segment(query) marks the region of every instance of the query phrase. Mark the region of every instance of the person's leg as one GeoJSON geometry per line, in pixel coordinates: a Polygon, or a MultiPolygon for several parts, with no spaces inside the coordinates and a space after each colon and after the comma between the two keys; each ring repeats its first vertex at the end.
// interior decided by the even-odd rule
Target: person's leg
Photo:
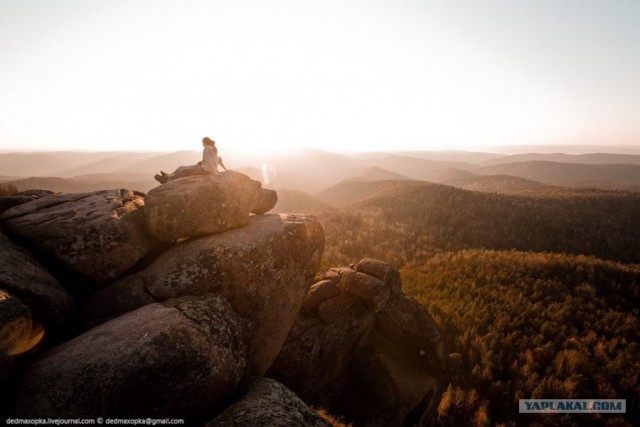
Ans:
{"type": "Polygon", "coordinates": [[[169,175],[169,179],[173,180],[179,178],[188,176],[201,175],[205,175],[209,173],[201,166],[197,165],[192,166],[182,166],[176,169],[173,173],[169,175]]]}

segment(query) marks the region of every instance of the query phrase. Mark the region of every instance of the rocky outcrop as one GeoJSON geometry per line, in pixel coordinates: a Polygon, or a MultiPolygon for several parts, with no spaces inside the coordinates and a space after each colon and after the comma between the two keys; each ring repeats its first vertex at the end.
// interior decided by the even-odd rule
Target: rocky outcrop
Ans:
{"type": "Polygon", "coordinates": [[[0,232],[0,264],[2,268],[0,272],[0,288],[9,291],[25,304],[36,319],[43,323],[47,330],[54,333],[59,333],[72,317],[74,306],[73,300],[59,282],[25,249],[15,244],[0,232]]]}
{"type": "MultiPolygon", "coordinates": [[[[235,206],[239,200],[243,219],[235,226],[251,221],[252,225],[225,238],[186,242],[173,248],[152,238],[145,217],[145,194],[127,190],[112,190],[78,194],[54,194],[37,191],[26,192],[8,200],[0,220],[6,235],[0,232],[0,293],[3,307],[0,325],[0,379],[5,378],[16,356],[37,345],[45,333],[57,337],[48,341],[49,350],[25,365],[16,400],[16,413],[26,414],[33,410],[52,415],[107,412],[134,413],[134,405],[143,413],[180,413],[181,404],[171,400],[184,389],[183,399],[194,404],[182,412],[201,415],[212,409],[220,399],[235,392],[254,371],[264,371],[277,354],[312,280],[322,253],[323,231],[315,218],[249,216],[250,212],[268,211],[278,197],[241,174],[230,173],[215,180],[185,181],[172,184],[179,194],[217,194],[220,206],[235,206]],[[168,263],[167,277],[160,278],[143,291],[148,300],[141,300],[134,292],[122,298],[134,302],[128,309],[106,300],[116,311],[111,321],[89,330],[73,318],[75,302],[65,288],[72,288],[75,299],[94,298],[95,285],[105,285],[127,275],[127,284],[148,276],[127,273],[143,261],[155,267],[176,255],[196,262],[181,265],[168,263]],[[155,389],[150,402],[132,394],[144,386],[133,379],[140,374],[143,383],[155,389]],[[204,368],[221,377],[212,383],[204,368]],[[200,404],[189,398],[193,392],[203,396],[200,404]],[[61,341],[79,333],[84,328],[86,332],[69,341],[56,346],[61,341]],[[203,276],[181,275],[180,267],[203,276]],[[39,396],[41,405],[32,406],[32,396],[39,396]],[[229,305],[230,301],[243,312],[241,316],[229,305]],[[185,369],[172,372],[168,364],[185,369]],[[231,333],[235,346],[226,345],[231,333]],[[85,286],[84,292],[77,292],[78,283],[85,286]],[[160,264],[154,263],[150,257],[159,258],[160,264]]],[[[224,213],[212,211],[206,199],[198,201],[181,215],[187,218],[207,211],[211,223],[224,213]]]]}
{"type": "Polygon", "coordinates": [[[102,416],[183,418],[203,422],[257,377],[263,374],[277,355],[311,285],[323,251],[324,233],[317,219],[307,216],[257,214],[268,211],[276,202],[277,195],[239,173],[178,179],[152,193],[147,204],[143,194],[125,190],[63,195],[42,194],[5,211],[0,219],[7,236],[0,234],[0,260],[5,268],[0,274],[0,288],[0,381],[5,381],[0,402],[10,401],[12,406],[0,410],[19,417],[92,417],[102,416]],[[149,228],[175,230],[161,218],[178,212],[185,225],[177,235],[188,239],[163,238],[164,243],[152,238],[149,228]],[[56,339],[45,342],[45,351],[32,356],[8,377],[16,357],[38,344],[45,332],[61,332],[56,339]],[[76,289],[78,281],[86,284],[86,291],[68,293],[64,287],[76,289]],[[190,226],[200,222],[223,227],[209,230],[190,226]],[[82,307],[82,316],[72,318],[75,303],[82,307]],[[15,242],[28,246],[31,252],[15,242]]]}
{"type": "Polygon", "coordinates": [[[6,196],[0,197],[0,214],[10,208],[16,206],[35,200],[43,196],[50,195],[54,193],[46,190],[31,190],[18,193],[11,196],[6,196]]]}
{"type": "Polygon", "coordinates": [[[252,383],[245,394],[207,424],[206,427],[244,427],[248,426],[257,427],[330,427],[330,424],[314,412],[294,393],[281,384],[271,379],[261,378],[252,383]]]}
{"type": "Polygon", "coordinates": [[[446,353],[437,327],[424,308],[402,292],[399,272],[387,263],[365,258],[353,269],[332,269],[324,274],[321,281],[313,285],[281,352],[266,374],[285,384],[304,399],[330,409],[364,425],[398,425],[415,422],[434,410],[444,376],[446,353]]]}
{"type": "Polygon", "coordinates": [[[0,215],[4,234],[0,236],[0,414],[22,418],[55,417],[185,418],[190,423],[217,425],[328,425],[303,403],[313,402],[366,425],[395,425],[418,420],[433,407],[439,389],[444,353],[437,329],[424,309],[402,293],[399,271],[384,262],[366,259],[353,268],[327,270],[313,287],[324,247],[324,233],[318,220],[311,216],[265,214],[275,203],[278,195],[239,173],[228,172],[219,176],[196,176],[174,180],[151,191],[148,196],[127,189],[63,195],[40,194],[0,215]],[[267,372],[282,383],[260,377],[267,372]]]}
{"type": "Polygon", "coordinates": [[[229,171],[219,175],[210,175],[194,176],[176,179],[151,190],[146,199],[145,218],[152,235],[160,241],[172,242],[181,238],[188,238],[217,233],[246,225],[249,219],[250,213],[265,213],[275,206],[278,197],[274,191],[262,189],[260,183],[241,173],[229,171]]]}
{"type": "Polygon", "coordinates": [[[253,217],[245,227],[185,242],[167,251],[148,267],[136,274],[124,278],[89,297],[81,309],[88,318],[112,316],[154,301],[161,301],[185,295],[201,295],[214,292],[223,295],[239,314],[251,322],[248,331],[250,347],[252,374],[262,375],[277,355],[296,317],[319,264],[324,242],[324,233],[316,218],[282,214],[278,215],[263,215],[253,217]]]}
{"type": "Polygon", "coordinates": [[[244,322],[221,296],[187,297],[160,304],[148,305],[95,328],[43,354],[29,367],[17,391],[17,404],[14,414],[18,417],[87,417],[109,416],[118,417],[146,417],[152,414],[156,417],[193,418],[203,416],[223,398],[229,396],[240,384],[244,377],[246,365],[246,347],[242,334],[244,322]]]}
{"type": "Polygon", "coordinates": [[[153,243],[145,226],[143,213],[140,208],[144,206],[144,199],[141,194],[125,190],[112,190],[89,193],[45,196],[9,209],[0,216],[4,228],[25,241],[30,246],[63,264],[66,268],[85,277],[95,284],[106,284],[123,275],[150,251],[153,243]]]}

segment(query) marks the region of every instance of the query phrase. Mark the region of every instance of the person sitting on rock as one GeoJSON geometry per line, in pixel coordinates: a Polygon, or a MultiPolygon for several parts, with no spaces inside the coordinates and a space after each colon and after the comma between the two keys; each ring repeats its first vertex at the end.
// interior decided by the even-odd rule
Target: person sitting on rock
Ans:
{"type": "Polygon", "coordinates": [[[213,140],[208,137],[202,139],[203,148],[203,160],[196,165],[190,166],[183,166],[179,167],[171,174],[161,171],[153,177],[162,184],[174,179],[194,175],[203,175],[210,174],[221,175],[218,171],[218,166],[220,166],[226,171],[228,170],[224,164],[221,157],[218,154],[218,150],[213,140]]]}

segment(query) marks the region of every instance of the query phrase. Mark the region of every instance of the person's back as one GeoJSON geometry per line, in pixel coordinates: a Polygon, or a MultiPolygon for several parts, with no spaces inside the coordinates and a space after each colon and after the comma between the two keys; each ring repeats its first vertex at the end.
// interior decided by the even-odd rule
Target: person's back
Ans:
{"type": "Polygon", "coordinates": [[[210,173],[217,173],[217,168],[220,160],[219,160],[217,148],[215,146],[207,145],[203,148],[203,154],[202,167],[210,173]]]}
{"type": "Polygon", "coordinates": [[[208,173],[218,174],[218,166],[221,166],[226,172],[227,168],[222,161],[222,158],[218,154],[218,150],[216,146],[214,141],[207,137],[203,138],[203,155],[202,166],[208,173]]]}

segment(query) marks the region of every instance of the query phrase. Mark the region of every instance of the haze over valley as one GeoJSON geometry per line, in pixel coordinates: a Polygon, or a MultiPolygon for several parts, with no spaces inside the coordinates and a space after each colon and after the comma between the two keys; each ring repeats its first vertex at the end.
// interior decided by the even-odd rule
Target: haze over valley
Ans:
{"type": "MultiPolygon", "coordinates": [[[[566,191],[582,189],[640,191],[640,154],[590,153],[586,154],[532,153],[510,155],[459,151],[436,151],[339,154],[318,149],[309,148],[246,158],[237,154],[222,157],[229,167],[247,174],[270,188],[278,190],[297,190],[313,196],[343,181],[411,180],[433,182],[470,190],[503,193],[566,191]]],[[[22,152],[0,153],[0,181],[15,185],[20,191],[35,188],[67,192],[78,192],[106,188],[131,187],[145,192],[157,185],[152,176],[160,170],[170,172],[178,166],[193,164],[200,160],[201,153],[193,151],[181,151],[173,153],[135,152],[77,152],[22,152]]]]}

